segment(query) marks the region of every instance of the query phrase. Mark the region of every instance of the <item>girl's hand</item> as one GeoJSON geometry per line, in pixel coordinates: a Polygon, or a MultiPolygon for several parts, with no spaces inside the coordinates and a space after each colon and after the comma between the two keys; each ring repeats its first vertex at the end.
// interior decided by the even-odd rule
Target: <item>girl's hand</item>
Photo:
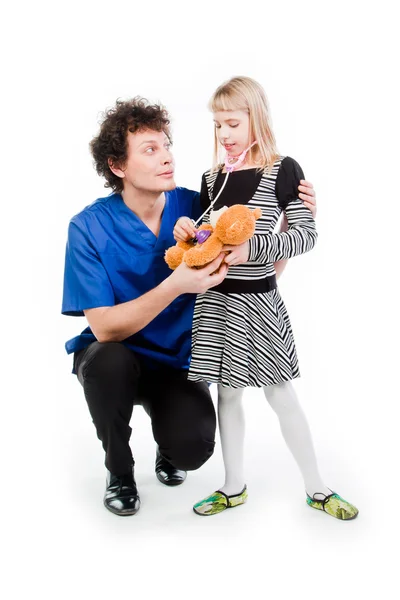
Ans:
{"type": "Polygon", "coordinates": [[[247,262],[249,258],[249,242],[247,241],[242,244],[238,245],[226,245],[222,247],[222,252],[229,251],[229,254],[225,257],[224,261],[228,266],[232,266],[242,264],[247,262]]]}
{"type": "Polygon", "coordinates": [[[303,201],[305,206],[310,210],[314,219],[316,218],[317,209],[316,204],[316,196],[315,192],[313,188],[313,184],[305,180],[300,180],[300,185],[298,186],[299,194],[299,198],[303,201]]]}
{"type": "Polygon", "coordinates": [[[181,241],[187,241],[195,237],[196,230],[191,219],[187,217],[180,217],[176,223],[173,231],[173,235],[176,242],[181,241]]]}

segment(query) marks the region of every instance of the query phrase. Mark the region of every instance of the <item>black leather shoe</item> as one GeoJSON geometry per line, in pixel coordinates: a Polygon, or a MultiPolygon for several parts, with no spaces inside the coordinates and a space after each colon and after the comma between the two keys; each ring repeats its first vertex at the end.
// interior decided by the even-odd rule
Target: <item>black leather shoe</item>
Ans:
{"type": "Polygon", "coordinates": [[[140,509],[140,501],[134,477],[133,466],[132,471],[124,475],[117,476],[107,471],[107,485],[104,497],[104,504],[107,509],[120,516],[128,516],[133,515],[140,509]]]}
{"type": "Polygon", "coordinates": [[[158,479],[161,483],[170,486],[176,486],[182,484],[185,480],[187,475],[186,471],[177,469],[170,464],[160,453],[158,449],[157,450],[155,466],[155,472],[158,479]]]}

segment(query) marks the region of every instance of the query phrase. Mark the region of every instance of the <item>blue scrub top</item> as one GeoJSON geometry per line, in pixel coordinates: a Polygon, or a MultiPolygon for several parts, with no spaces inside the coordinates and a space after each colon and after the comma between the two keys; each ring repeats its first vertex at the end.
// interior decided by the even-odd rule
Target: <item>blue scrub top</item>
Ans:
{"type": "MultiPolygon", "coordinates": [[[[159,285],[171,272],[164,259],[165,250],[175,244],[173,233],[174,224],[178,218],[185,215],[197,220],[201,213],[199,193],[183,188],[178,188],[165,194],[165,204],[158,237],[127,207],[119,193],[98,199],[73,218],[69,225],[65,264],[62,314],[73,316],[84,316],[83,310],[103,306],[112,306],[135,299],[159,285]]],[[[143,329],[122,342],[141,355],[149,367],[156,368],[158,363],[180,369],[188,369],[191,346],[191,331],[195,294],[184,294],[177,298],[143,329]]],[[[81,334],[67,341],[65,346],[68,354],[78,351],[97,340],[88,326],[81,334]]]]}

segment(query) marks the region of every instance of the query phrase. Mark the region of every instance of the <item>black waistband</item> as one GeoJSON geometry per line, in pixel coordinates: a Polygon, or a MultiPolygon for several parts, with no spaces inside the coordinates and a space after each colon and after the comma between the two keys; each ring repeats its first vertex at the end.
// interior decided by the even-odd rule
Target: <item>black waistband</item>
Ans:
{"type": "Polygon", "coordinates": [[[252,279],[248,280],[240,279],[229,279],[225,278],[223,282],[217,286],[211,288],[211,291],[216,291],[225,294],[233,293],[237,294],[256,293],[268,293],[277,287],[276,275],[272,275],[261,279],[252,279]]]}

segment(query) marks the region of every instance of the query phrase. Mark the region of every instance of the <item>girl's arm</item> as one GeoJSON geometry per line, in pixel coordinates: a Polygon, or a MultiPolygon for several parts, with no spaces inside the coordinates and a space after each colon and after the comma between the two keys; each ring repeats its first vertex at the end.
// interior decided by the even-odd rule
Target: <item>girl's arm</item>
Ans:
{"type": "Polygon", "coordinates": [[[274,234],[256,234],[249,241],[249,261],[258,262],[273,262],[294,257],[305,253],[311,250],[314,246],[317,240],[318,235],[315,226],[315,222],[309,209],[305,207],[300,199],[297,198],[290,201],[285,209],[285,213],[288,221],[288,231],[274,234]]]}
{"type": "Polygon", "coordinates": [[[276,184],[276,193],[280,204],[286,215],[288,226],[287,230],[274,234],[256,234],[249,241],[249,261],[256,262],[275,262],[300,255],[309,251],[314,247],[318,236],[311,211],[306,207],[298,196],[298,188],[300,181],[304,176],[300,166],[292,159],[287,157],[282,163],[276,184]]]}
{"type": "MultiPolygon", "coordinates": [[[[315,192],[311,183],[304,180],[301,180],[298,188],[300,192],[299,196],[303,201],[306,207],[308,207],[310,210],[314,219],[315,219],[317,210],[315,192]]],[[[277,279],[281,276],[286,267],[288,263],[288,259],[284,259],[275,262],[274,265],[275,270],[277,279]]],[[[283,213],[283,218],[281,222],[279,231],[280,233],[284,232],[288,230],[288,223],[287,218],[285,213],[283,213]]]]}

